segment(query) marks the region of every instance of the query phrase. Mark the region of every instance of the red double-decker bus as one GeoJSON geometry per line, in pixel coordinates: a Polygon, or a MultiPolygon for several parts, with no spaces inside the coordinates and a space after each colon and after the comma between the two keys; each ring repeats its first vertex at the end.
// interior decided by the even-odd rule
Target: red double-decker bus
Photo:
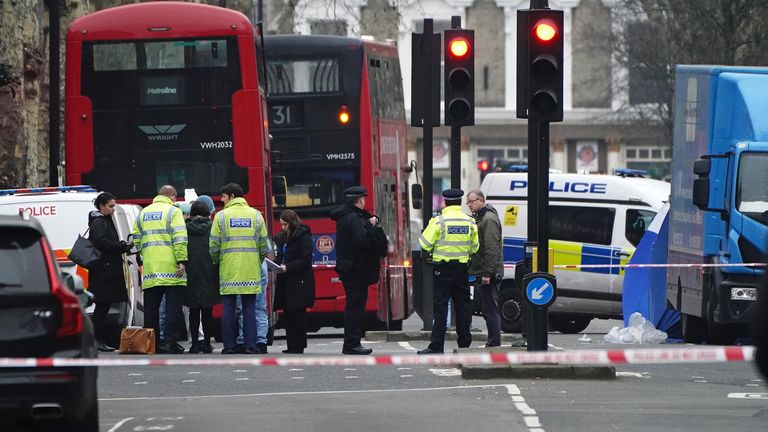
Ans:
{"type": "MultiPolygon", "coordinates": [[[[260,75],[262,71],[260,44],[250,20],[237,11],[202,4],[173,2],[151,2],[115,7],[90,14],[73,21],[68,30],[66,46],[66,97],[65,102],[66,184],[88,184],[97,189],[112,192],[121,203],[150,204],[160,185],[174,185],[182,198],[186,188],[194,188],[198,195],[205,194],[218,199],[222,185],[232,182],[242,185],[248,203],[262,212],[269,221],[272,217],[270,168],[266,94],[260,75]]],[[[220,316],[220,307],[213,314],[220,316]]]]}
{"type": "Polygon", "coordinates": [[[269,153],[265,91],[259,80],[259,48],[253,26],[243,14],[232,10],[200,4],[175,2],[158,2],[126,5],[96,12],[75,20],[68,29],[66,48],[66,97],[65,102],[66,184],[90,184],[99,190],[109,190],[121,201],[145,205],[151,203],[160,185],[173,184],[182,196],[185,188],[194,188],[197,193],[218,197],[221,186],[230,182],[242,184],[248,202],[266,214],[270,214],[269,153]]]}
{"type": "Polygon", "coordinates": [[[309,330],[316,330],[323,326],[342,327],[345,302],[344,289],[334,269],[336,255],[335,222],[330,219],[330,213],[344,202],[344,188],[360,184],[368,188],[367,210],[378,215],[390,242],[390,250],[378,284],[369,287],[366,327],[398,329],[413,310],[408,222],[406,129],[402,85],[397,48],[392,44],[344,37],[287,35],[265,37],[270,130],[272,134],[272,164],[275,195],[275,227],[279,229],[278,219],[281,209],[292,208],[312,230],[314,243],[313,263],[315,267],[316,303],[308,312],[309,330]]]}

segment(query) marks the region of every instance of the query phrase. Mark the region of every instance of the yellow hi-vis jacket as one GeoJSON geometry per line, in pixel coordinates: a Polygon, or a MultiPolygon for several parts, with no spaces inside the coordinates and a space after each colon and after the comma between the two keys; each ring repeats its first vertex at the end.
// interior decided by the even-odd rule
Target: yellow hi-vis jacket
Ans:
{"type": "Polygon", "coordinates": [[[142,288],[146,289],[158,286],[186,286],[186,275],[177,276],[176,271],[179,262],[186,262],[188,258],[187,246],[188,240],[186,227],[182,212],[179,208],[175,207],[172,200],[165,196],[159,195],[154,198],[153,203],[143,209],[137,217],[133,230],[134,241],[140,251],[143,263],[142,288]]]}
{"type": "Polygon", "coordinates": [[[470,255],[478,252],[479,244],[477,227],[473,218],[463,213],[459,205],[448,206],[442,210],[441,214],[432,218],[420,237],[419,242],[423,250],[432,254],[433,262],[457,261],[463,263],[469,263],[470,255]]]}
{"type": "Polygon", "coordinates": [[[219,265],[219,272],[220,294],[224,295],[245,294],[260,294],[262,290],[261,279],[262,262],[268,254],[268,235],[267,228],[262,215],[258,210],[251,208],[243,198],[239,197],[228,201],[223,210],[216,214],[212,227],[209,242],[210,253],[214,264],[219,265]]]}

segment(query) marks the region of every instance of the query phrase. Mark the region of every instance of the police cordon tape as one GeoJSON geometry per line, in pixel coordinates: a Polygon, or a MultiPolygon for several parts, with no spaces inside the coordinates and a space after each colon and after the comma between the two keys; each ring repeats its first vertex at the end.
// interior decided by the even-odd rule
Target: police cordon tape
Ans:
{"type": "Polygon", "coordinates": [[[664,364],[745,362],[754,360],[755,348],[751,346],[719,346],[709,347],[586,350],[547,352],[470,353],[462,354],[422,355],[345,356],[305,357],[254,357],[250,356],[230,358],[197,358],[193,359],[161,358],[150,356],[126,359],[98,358],[94,359],[72,358],[0,358],[0,368],[90,367],[167,366],[344,366],[431,365],[521,365],[540,364],[591,365],[664,364]]]}
{"type": "MultiPolygon", "coordinates": [[[[707,264],[701,263],[703,264],[596,264],[574,265],[553,265],[553,269],[602,269],[619,268],[623,269],[632,268],[703,268],[726,267],[766,267],[768,264],[764,263],[735,263],[713,264],[707,264]]],[[[504,268],[515,268],[515,265],[505,264],[504,268]]]]}

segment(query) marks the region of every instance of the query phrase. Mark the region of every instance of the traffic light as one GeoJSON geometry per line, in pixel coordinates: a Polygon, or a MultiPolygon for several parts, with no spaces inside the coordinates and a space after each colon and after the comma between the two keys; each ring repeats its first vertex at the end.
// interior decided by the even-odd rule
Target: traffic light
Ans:
{"type": "Polygon", "coordinates": [[[517,117],[549,122],[558,122],[563,120],[563,10],[536,9],[536,10],[518,10],[518,76],[517,117]]]}
{"type": "Polygon", "coordinates": [[[444,90],[445,112],[445,126],[469,126],[474,125],[474,31],[463,29],[445,30],[444,37],[444,90]]]}
{"type": "Polygon", "coordinates": [[[490,169],[490,164],[488,160],[482,160],[477,163],[477,166],[480,172],[480,180],[482,181],[490,169]]]}

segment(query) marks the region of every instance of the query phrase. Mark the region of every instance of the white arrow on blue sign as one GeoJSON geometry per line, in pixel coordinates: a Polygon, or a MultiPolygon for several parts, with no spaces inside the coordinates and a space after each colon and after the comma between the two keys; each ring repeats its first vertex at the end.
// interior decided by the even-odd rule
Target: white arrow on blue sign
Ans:
{"type": "Polygon", "coordinates": [[[551,302],[554,295],[554,289],[549,280],[542,278],[534,278],[527,283],[526,292],[527,297],[532,304],[543,306],[551,302]]]}

